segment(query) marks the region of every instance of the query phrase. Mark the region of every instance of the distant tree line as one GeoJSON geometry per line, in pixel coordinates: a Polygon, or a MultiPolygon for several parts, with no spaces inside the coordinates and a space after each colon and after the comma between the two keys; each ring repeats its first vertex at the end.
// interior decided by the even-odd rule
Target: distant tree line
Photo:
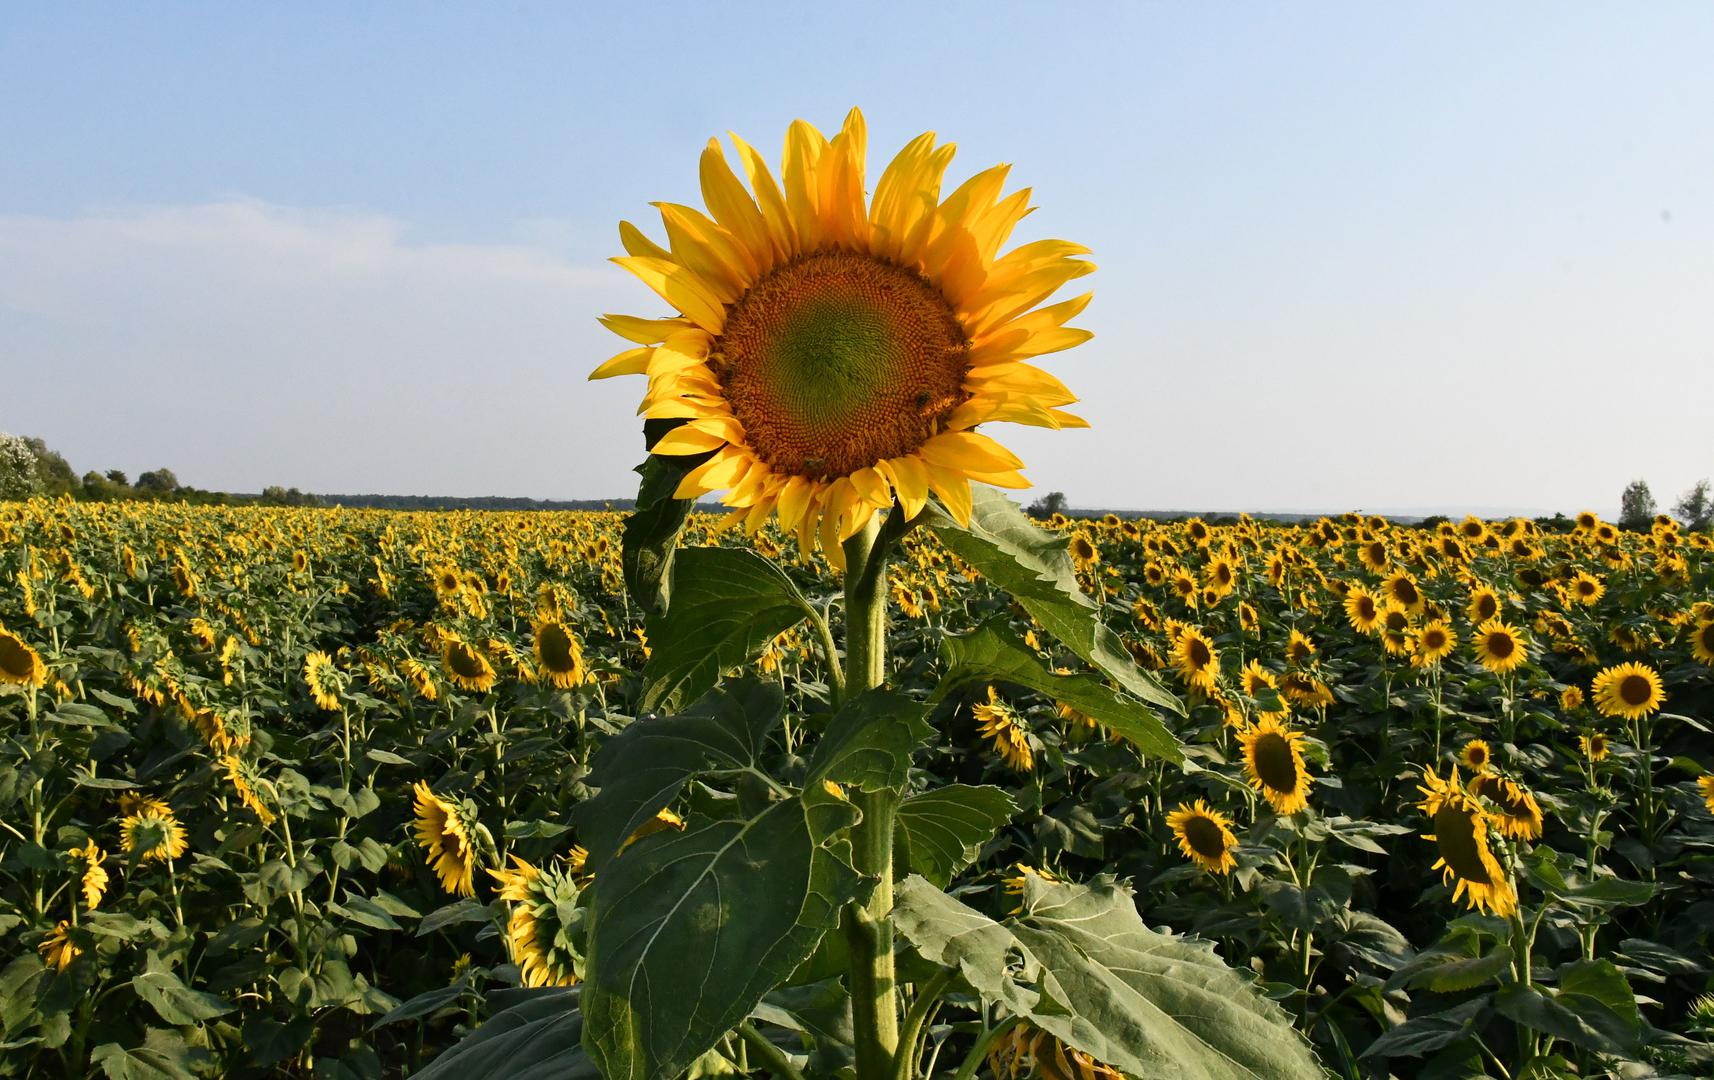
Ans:
{"type": "Polygon", "coordinates": [[[55,497],[66,495],[85,501],[172,501],[212,505],[261,504],[291,506],[321,506],[318,498],[293,488],[267,487],[260,497],[205,490],[182,484],[172,469],[164,467],[141,472],[133,482],[123,470],[88,471],[80,477],[64,456],[47,446],[43,439],[0,433],[0,498],[25,498],[35,495],[55,497]]]}

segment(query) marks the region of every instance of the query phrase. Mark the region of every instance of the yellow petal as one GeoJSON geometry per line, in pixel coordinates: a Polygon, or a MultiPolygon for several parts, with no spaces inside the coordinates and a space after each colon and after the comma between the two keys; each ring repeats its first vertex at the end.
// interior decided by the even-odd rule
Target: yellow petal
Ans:
{"type": "Polygon", "coordinates": [[[812,482],[801,476],[794,475],[786,482],[779,499],[778,506],[781,528],[789,532],[798,528],[810,504],[813,487],[812,482]]]}
{"type": "Polygon", "coordinates": [[[699,171],[704,200],[715,220],[730,232],[747,258],[749,272],[757,277],[772,266],[775,260],[774,246],[762,213],[729,166],[718,140],[710,138],[702,156],[699,171]]]}
{"type": "Polygon", "coordinates": [[[851,474],[850,479],[860,496],[877,508],[884,509],[892,504],[891,490],[885,478],[877,468],[870,467],[851,474]]]}
{"type": "Polygon", "coordinates": [[[795,229],[784,196],[762,156],[749,144],[735,134],[728,133],[737,147],[775,251],[776,261],[789,259],[800,250],[795,229]]]}
{"type": "Polygon", "coordinates": [[[732,303],[753,280],[748,264],[731,235],[722,227],[693,208],[669,203],[657,203],[675,260],[693,271],[711,288],[711,292],[724,304],[732,303]]]}
{"type": "Polygon", "coordinates": [[[724,306],[701,280],[694,273],[670,259],[630,256],[611,260],[630,271],[698,326],[712,334],[718,334],[724,325],[724,306]]]}
{"type": "Polygon", "coordinates": [[[661,343],[668,335],[680,330],[688,329],[692,326],[688,321],[676,318],[654,319],[626,315],[608,314],[601,317],[599,321],[608,329],[618,335],[639,345],[653,345],[661,343]]]}
{"type": "Polygon", "coordinates": [[[801,119],[792,122],[785,140],[782,174],[786,203],[796,234],[800,251],[812,251],[821,245],[822,229],[818,214],[819,180],[816,166],[828,146],[826,138],[811,125],[801,119]]]}
{"type": "Polygon", "coordinates": [[[643,374],[647,371],[650,358],[655,350],[646,346],[623,351],[603,363],[587,376],[590,381],[622,375],[643,374]]]}
{"type": "Polygon", "coordinates": [[[940,498],[946,509],[961,526],[968,527],[972,509],[972,496],[967,479],[960,471],[929,465],[927,470],[930,487],[940,498]]]}
{"type": "Polygon", "coordinates": [[[659,439],[651,449],[652,453],[670,456],[694,455],[716,450],[726,445],[724,437],[697,428],[692,421],[673,429],[659,439]]]}
{"type": "Polygon", "coordinates": [[[930,467],[931,477],[935,468],[950,470],[1004,472],[1022,468],[1023,462],[990,437],[973,431],[942,432],[921,446],[920,454],[930,467]]]}
{"type": "Polygon", "coordinates": [[[907,519],[914,519],[926,503],[928,492],[928,479],[925,464],[915,456],[902,456],[883,461],[876,466],[890,479],[907,519]]]}
{"type": "Polygon", "coordinates": [[[644,258],[670,259],[671,253],[651,240],[636,226],[628,221],[621,221],[619,228],[622,245],[630,256],[644,258]]]}

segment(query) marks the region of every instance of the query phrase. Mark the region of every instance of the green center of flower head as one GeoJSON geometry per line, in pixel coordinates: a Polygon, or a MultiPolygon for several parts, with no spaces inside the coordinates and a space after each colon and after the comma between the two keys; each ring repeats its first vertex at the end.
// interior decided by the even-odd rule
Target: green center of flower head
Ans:
{"type": "Polygon", "coordinates": [[[936,288],[914,271],[869,256],[841,251],[823,251],[786,263],[755,284],[730,309],[712,364],[753,451],[777,471],[819,479],[847,475],[883,459],[912,453],[937,432],[944,418],[967,397],[962,385],[969,366],[969,347],[953,311],[936,288]]]}
{"type": "Polygon", "coordinates": [[[1459,878],[1478,884],[1491,884],[1493,879],[1483,858],[1476,834],[1476,823],[1473,810],[1456,805],[1450,800],[1435,813],[1434,826],[1437,845],[1443,859],[1459,878]]]}

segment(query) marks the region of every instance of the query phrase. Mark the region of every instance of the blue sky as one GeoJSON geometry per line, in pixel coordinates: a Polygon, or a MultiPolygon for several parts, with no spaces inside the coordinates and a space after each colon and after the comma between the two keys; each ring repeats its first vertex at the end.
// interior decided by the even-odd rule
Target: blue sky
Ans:
{"type": "Polygon", "coordinates": [[[639,380],[586,384],[584,373],[620,347],[593,323],[601,311],[654,312],[655,298],[609,263],[622,216],[652,229],[650,200],[696,201],[696,159],[705,138],[735,130],[773,155],[791,118],[834,127],[851,104],[864,107],[876,160],[924,129],[960,144],[955,176],[1004,160],[1040,206],[1018,237],[1065,236],[1095,249],[1093,343],[1056,358],[1055,371],[1084,398],[1089,432],[993,431],[1029,461],[1032,479],[1082,505],[1196,509],[1611,508],[1626,480],[1647,477],[1664,503],[1714,468],[1714,126],[1714,7],[1668,4],[785,5],[149,5],[14,5],[0,29],[0,365],[21,392],[0,399],[0,429],[42,434],[82,469],[170,467],[198,486],[586,497],[626,494],[640,445],[631,419],[639,380]]]}

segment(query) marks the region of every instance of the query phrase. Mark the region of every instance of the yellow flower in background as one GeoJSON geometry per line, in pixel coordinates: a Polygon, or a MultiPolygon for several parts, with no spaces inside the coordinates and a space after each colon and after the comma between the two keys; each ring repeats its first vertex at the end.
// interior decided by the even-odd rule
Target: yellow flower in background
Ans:
{"type": "Polygon", "coordinates": [[[1593,605],[1601,599],[1607,587],[1597,578],[1585,571],[1579,571],[1571,580],[1567,588],[1570,597],[1578,603],[1585,606],[1593,605]]]}
{"type": "Polygon", "coordinates": [[[1069,543],[1069,551],[1076,569],[1085,571],[1090,570],[1100,562],[1100,551],[1086,533],[1080,531],[1074,534],[1069,543]]]}
{"type": "Polygon", "coordinates": [[[442,647],[442,668],[449,681],[460,688],[472,692],[486,692],[496,684],[497,677],[493,667],[482,653],[467,642],[455,636],[448,636],[442,647]]]}
{"type": "Polygon", "coordinates": [[[1284,815],[1305,810],[1311,779],[1297,744],[1304,733],[1293,730],[1271,717],[1263,716],[1256,724],[1240,733],[1239,740],[1243,750],[1245,770],[1250,786],[1262,794],[1277,814],[1284,815]]]}
{"type": "Polygon", "coordinates": [[[1426,667],[1437,665],[1454,651],[1457,643],[1457,636],[1448,623],[1441,619],[1433,619],[1423,625],[1415,634],[1415,649],[1412,659],[1413,666],[1426,667]]]}
{"type": "Polygon", "coordinates": [[[526,987],[569,986],[577,983],[580,959],[570,947],[569,935],[559,913],[575,907],[579,890],[570,873],[553,869],[543,870],[513,854],[513,868],[487,871],[500,885],[500,898],[509,904],[506,932],[508,948],[526,987]]]}
{"type": "Polygon", "coordinates": [[[992,742],[995,753],[1016,771],[1027,773],[1033,769],[1034,759],[1027,735],[1010,708],[999,697],[991,685],[987,690],[988,703],[975,705],[972,710],[978,722],[980,734],[992,742]]]}
{"type": "MultiPolygon", "coordinates": [[[[682,818],[671,809],[663,808],[650,819],[637,828],[620,847],[621,852],[645,837],[669,830],[683,831],[686,826],[682,818]]],[[[587,851],[579,858],[577,853],[583,849],[573,848],[573,857],[580,869],[587,860],[587,851]]]]}
{"type": "Polygon", "coordinates": [[[1649,666],[1633,662],[1605,668],[1592,679],[1591,694],[1597,711],[1604,716],[1632,720],[1642,719],[1660,708],[1665,699],[1660,676],[1649,666]]]}
{"type": "Polygon", "coordinates": [[[542,676],[553,686],[560,689],[569,689],[582,683],[586,678],[582,648],[573,632],[563,623],[554,619],[538,620],[533,626],[534,652],[542,676]]]}
{"type": "Polygon", "coordinates": [[[1707,774],[1698,778],[1698,788],[1710,813],[1714,813],[1714,774],[1707,774]]]}
{"type": "Polygon", "coordinates": [[[801,120],[788,131],[781,183],[776,183],[761,155],[734,136],[751,190],[734,175],[717,140],[710,140],[701,160],[702,189],[711,217],[685,205],[659,204],[669,245],[660,247],[627,222],[620,225],[627,256],[614,260],[652,287],[678,314],[661,320],[608,315],[604,325],[635,345],[597,368],[590,378],[643,373],[650,381],[641,410],[647,418],[686,420],[654,445],[655,454],[707,457],[686,476],[675,494],[685,499],[716,491],[753,532],[774,514],[807,552],[817,538],[837,566],[839,544],[895,499],[913,518],[933,492],[961,522],[971,511],[970,480],[1022,488],[1021,461],[975,427],[998,420],[1052,428],[1086,425],[1059,408],[1076,400],[1061,382],[1027,361],[1080,344],[1091,335],[1064,325],[1087,305],[1088,295],[1038,309],[1060,286],[1093,270],[1081,246],[1045,239],[1000,255],[1000,249],[1028,208],[1029,190],[1002,196],[1008,167],[987,169],[942,198],[942,179],[954,151],[927,133],[908,144],[878,178],[865,205],[866,126],[855,108],[832,140],[801,120]]]}
{"type": "Polygon", "coordinates": [[[72,849],[71,854],[83,864],[80,886],[86,910],[95,910],[104,896],[110,879],[103,865],[108,856],[93,840],[89,840],[84,847],[72,849]]]}
{"type": "Polygon", "coordinates": [[[418,845],[423,848],[429,865],[449,893],[465,897],[474,897],[474,873],[479,855],[477,846],[480,826],[465,806],[436,794],[426,782],[419,781],[413,786],[415,825],[418,845]]]}
{"type": "Polygon", "coordinates": [[[1576,685],[1569,685],[1560,694],[1560,705],[1562,710],[1566,712],[1572,712],[1582,707],[1585,699],[1582,689],[1576,685]]]}
{"type": "Polygon", "coordinates": [[[1692,652],[1695,659],[1705,664],[1714,665],[1714,618],[1698,623],[1691,635],[1692,652]]]}
{"type": "Polygon", "coordinates": [[[1604,760],[1608,757],[1610,750],[1608,738],[1604,733],[1594,732],[1587,735],[1578,736],[1580,750],[1587,759],[1593,762],[1599,762],[1604,760]]]}
{"type": "Polygon", "coordinates": [[[0,683],[40,689],[46,683],[47,671],[37,652],[19,636],[0,627],[0,683]]]}
{"type": "Polygon", "coordinates": [[[1380,626],[1382,610],[1379,600],[1366,589],[1360,586],[1353,586],[1347,592],[1344,601],[1344,606],[1347,618],[1353,629],[1365,634],[1374,633],[1380,626]]]}
{"type": "Polygon", "coordinates": [[[69,921],[61,920],[37,946],[45,965],[58,971],[64,971],[82,951],[71,941],[70,934],[71,930],[69,921]]]}
{"type": "Polygon", "coordinates": [[[307,654],[304,661],[304,681],[318,707],[326,711],[337,711],[340,707],[338,679],[332,658],[326,652],[314,651],[307,654]]]}
{"type": "Polygon", "coordinates": [[[253,811],[263,826],[270,825],[276,820],[274,813],[261,799],[258,793],[259,779],[253,768],[233,754],[226,754],[220,761],[228,780],[234,788],[242,804],[253,811]]]}
{"type": "Polygon", "coordinates": [[[1443,881],[1454,886],[1453,901],[1465,898],[1471,908],[1484,910],[1501,917],[1509,916],[1517,906],[1515,890],[1493,853],[1488,841],[1490,817],[1477,800],[1460,786],[1458,772],[1454,765],[1449,780],[1442,780],[1432,768],[1423,773],[1425,785],[1418,788],[1426,796],[1419,808],[1431,819],[1434,833],[1424,833],[1422,838],[1436,842],[1439,856],[1433,868],[1443,872],[1443,881]]]}
{"type": "Polygon", "coordinates": [[[987,1062],[990,1070],[1001,1080],[1126,1080],[1122,1073],[1085,1053],[1068,1046],[1056,1037],[1024,1021],[1007,1030],[989,1050],[987,1062]]]}
{"type": "Polygon", "coordinates": [[[1495,673],[1508,673],[1522,665],[1527,658],[1524,642],[1518,630],[1497,619],[1491,619],[1477,628],[1473,643],[1473,647],[1482,666],[1495,673]]]}
{"type": "Polygon", "coordinates": [[[1468,769],[1478,773],[1485,771],[1492,766],[1492,749],[1486,741],[1479,739],[1472,739],[1465,744],[1460,753],[1460,759],[1468,769]]]}
{"type": "Polygon", "coordinates": [[[1166,823],[1177,839],[1182,854],[1212,874],[1228,874],[1237,866],[1235,857],[1236,839],[1230,829],[1231,820],[1220,812],[1207,806],[1204,800],[1198,799],[1194,804],[1180,803],[1177,809],[1167,815],[1166,823]]]}
{"type": "Polygon", "coordinates": [[[1180,675],[1188,686],[1206,692],[1214,688],[1219,672],[1218,654],[1211,641],[1199,628],[1185,626],[1175,639],[1173,646],[1173,661],[1180,675]]]}
{"type": "MultiPolygon", "coordinates": [[[[134,854],[142,861],[170,861],[182,857],[188,849],[187,833],[170,808],[162,801],[146,797],[136,801],[134,810],[127,811],[121,822],[121,848],[128,855],[134,854]]],[[[121,805],[122,811],[127,804],[122,798],[121,805]]]]}
{"type": "Polygon", "coordinates": [[[1469,790],[1494,804],[1500,812],[1490,817],[1502,834],[1512,838],[1532,841],[1540,838],[1543,827],[1543,815],[1535,796],[1510,779],[1493,772],[1486,772],[1469,779],[1469,790]]]}
{"type": "Polygon", "coordinates": [[[1500,610],[1500,598],[1495,590],[1487,586],[1479,586],[1472,590],[1466,609],[1467,614],[1471,622],[1479,626],[1496,618],[1500,610]]]}

